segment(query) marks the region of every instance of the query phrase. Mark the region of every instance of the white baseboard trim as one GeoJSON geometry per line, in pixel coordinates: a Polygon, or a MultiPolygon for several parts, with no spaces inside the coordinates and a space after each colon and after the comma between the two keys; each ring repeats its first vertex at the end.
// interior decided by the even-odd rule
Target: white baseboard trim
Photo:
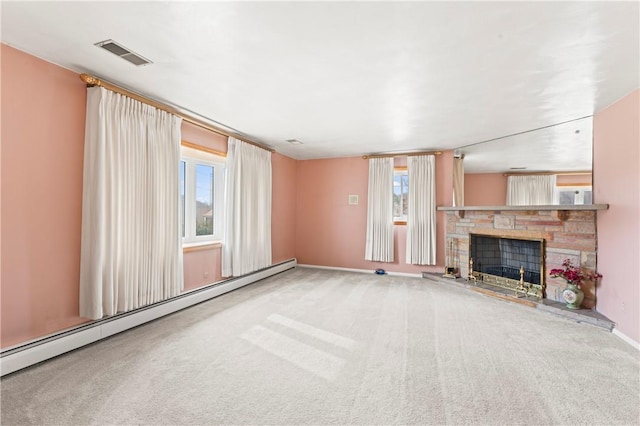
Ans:
{"type": "Polygon", "coordinates": [[[401,276],[418,278],[422,278],[422,274],[398,272],[392,272],[388,271],[387,274],[387,275],[396,276],[401,276]]]}
{"type": "Polygon", "coordinates": [[[619,331],[617,328],[613,328],[612,333],[622,340],[624,341],[636,349],[640,351],[640,343],[639,343],[635,341],[631,338],[619,331]]]}
{"type": "Polygon", "coordinates": [[[174,298],[105,319],[96,321],[70,330],[41,338],[31,342],[5,349],[0,354],[0,377],[100,340],[121,332],[178,311],[200,303],[295,267],[297,263],[297,259],[292,259],[243,276],[223,281],[217,284],[188,292],[174,298]]]}
{"type": "MultiPolygon", "coordinates": [[[[297,267],[307,268],[342,271],[362,273],[370,274],[374,274],[374,270],[357,269],[353,268],[348,268],[329,266],[325,266],[305,264],[298,264],[297,267]]],[[[422,276],[421,274],[387,271],[386,274],[392,276],[401,276],[421,278],[422,276]]]]}

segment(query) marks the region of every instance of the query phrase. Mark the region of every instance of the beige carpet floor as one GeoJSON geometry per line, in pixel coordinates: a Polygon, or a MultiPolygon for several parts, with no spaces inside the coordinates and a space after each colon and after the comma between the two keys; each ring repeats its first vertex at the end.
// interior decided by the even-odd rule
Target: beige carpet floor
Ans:
{"type": "Polygon", "coordinates": [[[640,424],[640,353],[607,331],[492,298],[465,289],[430,280],[297,268],[55,359],[11,375],[0,380],[2,425],[45,424],[454,424],[538,425],[551,424],[640,424]]]}

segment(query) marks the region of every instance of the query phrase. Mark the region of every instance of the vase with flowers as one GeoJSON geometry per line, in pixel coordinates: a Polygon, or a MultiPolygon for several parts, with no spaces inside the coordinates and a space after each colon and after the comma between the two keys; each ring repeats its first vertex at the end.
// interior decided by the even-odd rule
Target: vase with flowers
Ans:
{"type": "Polygon", "coordinates": [[[570,259],[565,259],[562,264],[563,268],[551,269],[549,273],[553,277],[561,277],[567,281],[567,287],[562,294],[566,303],[566,307],[570,309],[579,309],[584,298],[584,293],[580,288],[585,280],[593,281],[602,277],[602,274],[591,272],[585,273],[579,268],[573,265],[570,259]]]}

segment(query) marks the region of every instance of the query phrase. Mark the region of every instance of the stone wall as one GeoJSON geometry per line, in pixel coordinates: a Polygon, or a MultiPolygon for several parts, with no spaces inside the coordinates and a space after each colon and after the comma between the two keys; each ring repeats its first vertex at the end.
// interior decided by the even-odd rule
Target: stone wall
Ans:
{"type": "MultiPolygon", "coordinates": [[[[469,233],[514,238],[544,238],[545,256],[544,278],[546,283],[546,297],[553,300],[562,301],[562,291],[566,286],[566,281],[560,278],[551,278],[548,273],[550,269],[561,268],[564,259],[571,259],[573,264],[582,268],[587,272],[596,270],[596,253],[597,245],[596,222],[596,211],[588,210],[548,210],[544,211],[530,210],[525,211],[499,210],[490,211],[478,210],[447,211],[446,247],[448,259],[453,259],[463,278],[467,278],[469,267],[469,233]]],[[[596,288],[593,282],[585,282],[582,288],[585,294],[582,308],[594,308],[596,304],[596,288]]]]}

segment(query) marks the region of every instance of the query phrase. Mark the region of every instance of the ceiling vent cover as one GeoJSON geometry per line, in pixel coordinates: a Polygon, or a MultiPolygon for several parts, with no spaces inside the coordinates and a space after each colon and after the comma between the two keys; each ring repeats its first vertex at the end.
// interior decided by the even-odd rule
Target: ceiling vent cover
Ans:
{"type": "Polygon", "coordinates": [[[135,53],[114,41],[110,39],[96,43],[95,42],[95,46],[100,47],[137,66],[144,66],[153,62],[135,53]]]}

